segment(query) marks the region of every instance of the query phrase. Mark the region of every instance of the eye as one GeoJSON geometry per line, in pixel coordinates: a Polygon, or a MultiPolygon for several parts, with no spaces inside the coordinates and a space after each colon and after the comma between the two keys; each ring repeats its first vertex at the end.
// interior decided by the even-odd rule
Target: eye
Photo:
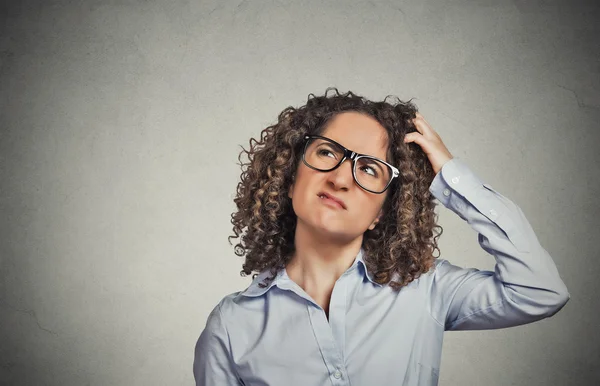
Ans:
{"type": "Polygon", "coordinates": [[[361,171],[365,171],[368,174],[374,177],[377,177],[378,175],[378,174],[375,169],[369,166],[365,165],[360,168],[361,171]]]}
{"type": "Polygon", "coordinates": [[[328,156],[327,154],[331,154],[332,159],[333,158],[336,158],[335,153],[327,149],[322,149],[318,150],[318,155],[323,156],[329,157],[328,156]]]}

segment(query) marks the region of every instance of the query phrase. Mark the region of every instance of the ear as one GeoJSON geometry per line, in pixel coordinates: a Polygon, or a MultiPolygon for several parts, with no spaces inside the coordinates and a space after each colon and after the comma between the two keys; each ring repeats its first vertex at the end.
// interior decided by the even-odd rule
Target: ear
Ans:
{"type": "Polygon", "coordinates": [[[380,210],[378,215],[376,219],[374,220],[368,228],[369,230],[373,230],[380,220],[383,214],[383,212],[384,211],[380,210]]]}

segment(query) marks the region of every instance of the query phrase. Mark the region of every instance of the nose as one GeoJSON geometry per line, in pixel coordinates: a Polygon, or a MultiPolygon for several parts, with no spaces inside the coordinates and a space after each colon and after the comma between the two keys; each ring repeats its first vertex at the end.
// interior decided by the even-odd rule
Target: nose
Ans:
{"type": "Polygon", "coordinates": [[[352,184],[354,183],[352,173],[352,161],[349,159],[345,159],[339,167],[332,171],[328,173],[328,182],[332,184],[336,190],[343,189],[349,189],[352,184]]]}

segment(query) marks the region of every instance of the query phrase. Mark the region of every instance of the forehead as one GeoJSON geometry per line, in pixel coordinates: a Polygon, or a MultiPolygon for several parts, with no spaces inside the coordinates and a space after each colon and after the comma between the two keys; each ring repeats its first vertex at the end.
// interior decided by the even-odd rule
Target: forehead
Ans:
{"type": "Polygon", "coordinates": [[[332,139],[346,147],[356,152],[371,155],[386,160],[388,144],[387,132],[383,126],[375,119],[367,115],[355,112],[345,112],[337,115],[330,121],[321,135],[325,136],[332,139]]]}

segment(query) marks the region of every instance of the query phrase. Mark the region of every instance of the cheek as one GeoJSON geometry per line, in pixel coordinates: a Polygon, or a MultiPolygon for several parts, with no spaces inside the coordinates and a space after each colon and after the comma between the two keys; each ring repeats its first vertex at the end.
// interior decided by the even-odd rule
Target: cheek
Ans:
{"type": "Polygon", "coordinates": [[[385,197],[382,197],[379,195],[370,194],[366,191],[365,194],[358,195],[356,200],[356,204],[357,212],[359,211],[365,216],[370,218],[372,217],[376,217],[383,205],[385,197]]]}
{"type": "Polygon", "coordinates": [[[300,202],[300,200],[304,201],[312,195],[316,195],[318,191],[318,186],[322,186],[326,183],[322,180],[327,176],[319,172],[314,171],[302,165],[297,171],[296,176],[293,187],[293,194],[300,202]]]}
{"type": "Polygon", "coordinates": [[[309,211],[311,204],[313,204],[309,193],[310,189],[306,185],[305,181],[299,178],[296,182],[293,188],[292,196],[293,196],[291,200],[294,211],[297,215],[299,214],[301,215],[309,211]]]}
{"type": "Polygon", "coordinates": [[[355,215],[360,223],[366,227],[366,226],[370,225],[372,221],[376,218],[379,212],[379,206],[375,205],[371,202],[366,202],[358,209],[360,210],[355,211],[355,215]]]}

